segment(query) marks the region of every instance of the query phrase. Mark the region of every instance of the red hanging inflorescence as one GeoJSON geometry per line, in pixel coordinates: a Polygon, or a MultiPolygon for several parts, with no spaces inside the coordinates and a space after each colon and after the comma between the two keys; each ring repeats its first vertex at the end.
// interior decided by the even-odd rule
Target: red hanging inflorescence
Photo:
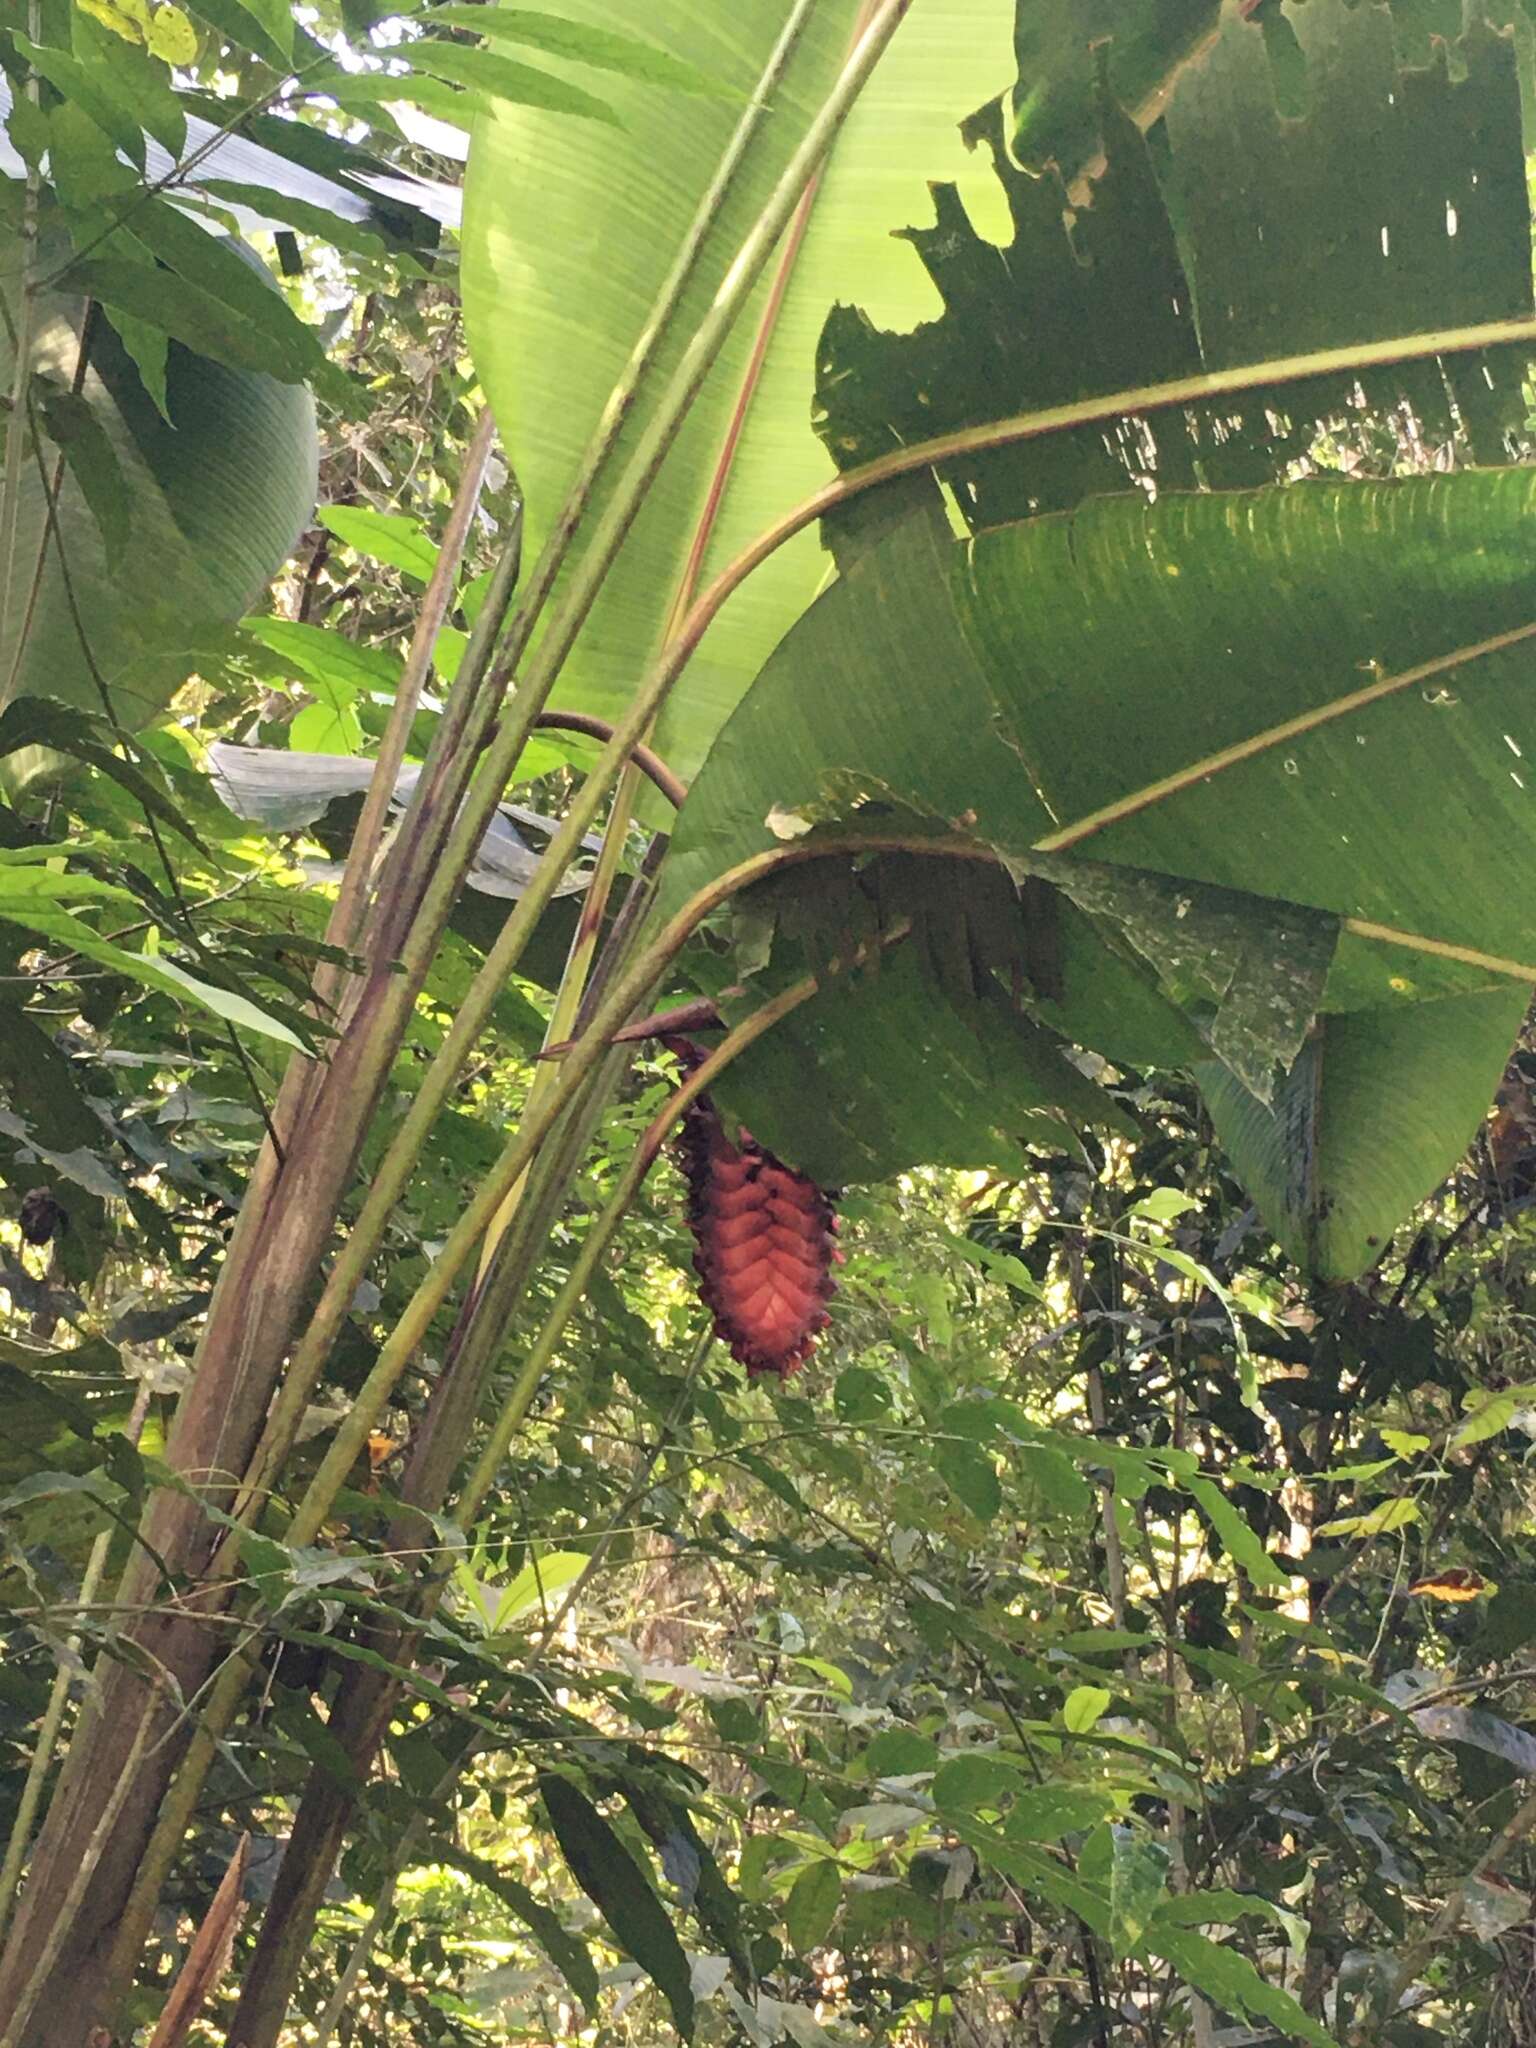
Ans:
{"type": "MultiPolygon", "coordinates": [[[[683,1115],[680,1152],[691,1193],[689,1219],[696,1243],[695,1263],[702,1299],[716,1316],[716,1333],[751,1374],[773,1372],[786,1379],[804,1364],[829,1319],[825,1305],[835,1291],[833,1267],[844,1259],[836,1240],[837,1222],[829,1197],[814,1181],[786,1166],[739,1127],[734,1143],[708,1095],[699,1097],[683,1115]]],[[[690,1041],[669,1036],[664,1041],[690,1069],[703,1057],[690,1041]]]]}

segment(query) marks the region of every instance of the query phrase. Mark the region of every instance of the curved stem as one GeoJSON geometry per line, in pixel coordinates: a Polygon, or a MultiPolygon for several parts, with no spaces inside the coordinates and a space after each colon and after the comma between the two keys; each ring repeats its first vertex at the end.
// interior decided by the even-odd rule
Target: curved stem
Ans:
{"type": "Polygon", "coordinates": [[[757,567],[797,534],[867,492],[895,480],[970,454],[983,453],[1129,415],[1142,416],[1251,392],[1276,384],[1524,343],[1536,346],[1536,318],[1521,318],[1426,332],[1235,366],[999,419],[906,445],[832,479],[765,529],[702,592],[678,631],[691,652],[725,601],[757,567]]]}
{"type": "MultiPolygon", "coordinates": [[[[630,758],[635,768],[645,775],[675,809],[680,809],[688,794],[688,786],[650,747],[637,742],[631,751],[630,758]]],[[[592,714],[546,709],[538,714],[534,722],[536,728],[566,731],[585,735],[606,742],[611,740],[615,729],[612,723],[592,714]]]]}

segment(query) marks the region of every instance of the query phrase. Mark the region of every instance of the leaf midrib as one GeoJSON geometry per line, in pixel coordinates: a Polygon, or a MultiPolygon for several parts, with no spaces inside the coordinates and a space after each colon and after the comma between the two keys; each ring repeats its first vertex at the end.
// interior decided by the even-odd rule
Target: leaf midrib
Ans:
{"type": "Polygon", "coordinates": [[[1037,852],[1062,852],[1075,847],[1098,832],[1164,802],[1225,771],[1409,689],[1536,638],[1536,620],[1393,674],[1377,677],[1373,682],[1308,710],[1199,759],[1165,777],[1129,792],[1032,843],[1037,852]]]}

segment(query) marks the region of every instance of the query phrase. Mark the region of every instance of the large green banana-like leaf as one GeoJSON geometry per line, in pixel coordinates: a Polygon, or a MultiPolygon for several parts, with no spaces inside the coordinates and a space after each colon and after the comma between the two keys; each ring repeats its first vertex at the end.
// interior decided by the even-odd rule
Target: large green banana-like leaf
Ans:
{"type": "MultiPolygon", "coordinates": [[[[318,448],[313,402],[305,388],[211,362],[172,342],[167,367],[168,423],[144,389],[136,369],[105,320],[92,321],[89,367],[73,399],[84,303],[61,292],[43,292],[34,311],[34,404],[45,422],[62,401],[68,443],[55,540],[48,538],[42,468],[51,483],[61,448],[40,435],[39,460],[28,457],[22,472],[12,601],[0,607],[0,692],[15,669],[17,694],[47,695],[98,712],[102,707],[92,665],[109,691],[115,713],[130,728],[141,727],[159,712],[189,672],[199,647],[248,608],[301,534],[314,504],[318,448]]],[[[14,790],[51,763],[35,748],[6,758],[6,786],[14,790]]],[[[43,246],[43,275],[57,270],[67,245],[51,236],[43,246]]],[[[20,265],[0,264],[0,290],[15,290],[20,265]]],[[[0,330],[0,378],[11,381],[10,355],[0,330]]]]}
{"type": "MultiPolygon", "coordinates": [[[[891,323],[908,325],[939,310],[935,291],[888,230],[921,204],[925,178],[969,171],[979,204],[1004,228],[1000,195],[959,139],[958,121],[1007,82],[1014,0],[952,0],[912,8],[834,148],[733,452],[727,448],[753,347],[764,330],[773,278],[765,280],[701,396],[558,688],[558,700],[613,717],[666,629],[695,542],[709,525],[699,570],[707,578],[773,516],[825,480],[828,461],[811,428],[817,337],[831,304],[853,292],[891,323]],[[711,492],[718,475],[725,491],[709,522],[711,492]]],[[[711,102],[605,76],[602,89],[624,120],[622,131],[563,121],[526,107],[501,106],[474,131],[465,197],[463,288],[471,350],[525,490],[536,539],[551,519],[741,112],[739,104],[711,102]]],[[[641,405],[675,361],[850,45],[861,0],[814,0],[800,42],[716,222],[641,405]]],[[[689,774],[779,635],[815,594],[826,564],[811,534],[777,556],[709,638],[669,711],[660,746],[680,772],[689,774]]],[[[749,95],[792,10],[789,0],[723,8],[711,0],[654,0],[644,20],[646,36],[749,95]]],[[[614,0],[569,0],[571,19],[608,28],[634,27],[634,13],[614,0]]]]}
{"type": "MultiPolygon", "coordinates": [[[[1282,1242],[1327,1275],[1356,1272],[1465,1145],[1536,981],[1536,785],[1536,575],[1522,539],[1536,510],[1536,473],[1509,469],[1384,483],[1091,502],[1074,513],[1016,523],[957,544],[912,521],[866,551],[785,640],[719,740],[683,811],[668,868],[670,905],[815,821],[836,817],[877,844],[943,830],[1066,895],[1099,943],[1057,945],[1048,971],[1029,969],[1026,929],[1016,944],[1043,1018],[1111,1057],[1189,1058],[1148,1006],[1159,991],[1245,1076],[1207,1090],[1224,1132],[1282,1242]],[[1108,973],[1144,988],[1140,1054],[1128,1043],[1129,987],[1105,1004],[1108,973]],[[1293,1066],[1309,1003],[1333,1015],[1293,1066]],[[1269,1111],[1264,1063],[1293,1067],[1269,1111]],[[1406,1140],[1389,1125],[1398,1070],[1406,1140]],[[1316,912],[1345,920],[1334,952],[1316,912]]],[[[934,1155],[923,1065],[943,1050],[919,1003],[904,1003],[907,1057],[872,1023],[885,999],[882,973],[821,1020],[843,1048],[817,1057],[836,1106],[814,1117],[806,1069],[776,1089],[745,1069],[754,1129],[834,1180],[869,1169],[839,1129],[888,1123],[909,1090],[920,1102],[900,1131],[908,1159],[934,1155]]],[[[977,1118],[949,1135],[944,1156],[1002,1162],[995,1132],[977,1118]]],[[[802,870],[813,900],[837,878],[832,862],[802,870]]]]}
{"type": "MultiPolygon", "coordinates": [[[[1278,17],[1301,68],[1276,77],[1273,39],[1235,18],[1180,73],[1155,150],[1107,100],[1099,116],[1105,163],[1088,205],[1064,223],[1062,186],[1019,175],[993,115],[989,132],[1014,221],[1001,253],[939,187],[936,226],[909,234],[946,300],[941,319],[902,335],[844,308],[830,320],[819,360],[824,435],[837,461],[852,466],[928,436],[1105,393],[1110,416],[1048,437],[984,445],[846,507],[832,536],[844,575],[786,638],[714,748],[681,818],[665,887],[672,908],[728,868],[826,819],[891,845],[945,831],[1030,881],[1011,946],[960,918],[978,996],[1008,988],[1044,1024],[1115,1061],[1196,1064],[1222,1134],[1284,1244],[1325,1275],[1357,1272],[1459,1153],[1489,1098],[1536,973],[1536,922],[1508,881],[1536,852],[1526,788],[1536,593],[1518,544],[1536,481],[1518,470],[1343,484],[1317,480],[1328,462],[1382,474],[1509,457],[1523,424],[1526,345],[1475,353],[1404,342],[1389,367],[1266,372],[1248,394],[1114,419],[1112,393],[1211,370],[1531,314],[1529,230],[1513,45],[1478,24],[1451,67],[1403,71],[1386,7],[1313,0],[1278,17]],[[1297,475],[1287,488],[1189,496],[1187,486],[1297,475]],[[1385,1142],[1380,1123],[1396,1069],[1408,1131],[1385,1142]]],[[[874,1070],[855,1056],[896,978],[861,971],[813,1027],[814,1002],[795,1027],[841,1090],[835,1113],[810,1114],[804,1059],[794,1083],[761,1046],[730,1085],[754,1128],[833,1181],[898,1157],[1002,1159],[994,1120],[972,1099],[936,1152],[930,1101],[907,1116],[939,1040],[910,996],[874,1070]]],[[[795,900],[829,893],[827,862],[775,883],[771,976],[853,956],[797,930],[795,900]]],[[[889,887],[874,914],[886,944],[903,923],[889,887]]],[[[920,939],[936,918],[909,874],[920,939]]],[[[760,928],[741,959],[762,965],[760,928]]]]}
{"type": "MultiPolygon", "coordinates": [[[[1305,110],[1282,117],[1270,49],[1256,27],[1235,19],[1179,76],[1154,149],[1111,103],[1100,112],[1105,168],[1069,221],[1060,183],[1018,171],[994,122],[989,139],[1014,226],[1002,251],[975,227],[957,191],[936,187],[934,226],[904,230],[946,301],[944,317],[906,334],[886,330],[864,309],[840,306],[829,321],[817,363],[822,436],[843,470],[958,428],[1233,367],[1531,314],[1529,215],[1514,42],[1475,21],[1457,54],[1465,75],[1453,79],[1443,50],[1430,70],[1403,70],[1386,6],[1311,0],[1280,18],[1297,39],[1305,110]]],[[[1094,491],[1256,484],[1324,459],[1363,464],[1367,474],[1454,453],[1497,463],[1524,427],[1526,345],[1444,356],[1420,346],[1384,367],[1292,377],[1245,394],[1149,415],[1145,406],[1025,445],[970,453],[938,467],[955,513],[973,530],[1075,504],[1094,491]]]]}

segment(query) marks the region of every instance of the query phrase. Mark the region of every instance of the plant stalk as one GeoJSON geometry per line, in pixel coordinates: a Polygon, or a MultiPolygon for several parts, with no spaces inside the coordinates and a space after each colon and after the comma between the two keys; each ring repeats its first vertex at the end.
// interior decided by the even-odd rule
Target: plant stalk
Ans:
{"type": "MultiPolygon", "coordinates": [[[[14,355],[4,443],[3,471],[0,475],[0,620],[11,614],[19,533],[21,480],[31,427],[27,399],[32,372],[31,361],[37,285],[36,272],[41,183],[39,166],[27,164],[20,238],[18,309],[14,323],[7,322],[14,355]]],[[[21,634],[7,675],[0,682],[0,713],[6,708],[14,694],[25,648],[25,634],[21,634]]],[[[33,44],[41,41],[41,0],[28,0],[28,35],[33,44]]],[[[24,89],[35,110],[40,104],[38,74],[29,67],[24,89]]]]}
{"type": "MultiPolygon", "coordinates": [[[[912,0],[884,0],[764,208],[680,364],[542,640],[501,728],[490,743],[420,914],[421,929],[436,930],[581,624],[694,398],[789,216],[912,0]]],[[[644,735],[697,640],[679,638],[659,659],[576,796],[536,873],[490,951],[372,1180],[367,1197],[290,1366],[283,1398],[303,1409],[431,1127],[542,914],[624,764],[644,735]]],[[[440,1292],[428,1308],[420,1293],[387,1347],[396,1370],[413,1353],[444,1296],[440,1292]]],[[[451,1238],[454,1255],[443,1293],[462,1262],[465,1231],[477,1241],[532,1154],[531,1143],[488,1214],[472,1207],[451,1238]]],[[[417,944],[414,928],[402,951],[409,963],[417,944]]],[[[541,1139],[554,1117],[532,1117],[541,1139]]]]}
{"type": "MultiPolygon", "coordinates": [[[[293,1978],[310,1938],[315,1916],[356,1798],[329,1772],[312,1771],[233,2022],[232,2035],[246,2048],[274,2048],[286,2017],[293,1978]]],[[[642,1136],[607,1206],[588,1232],[573,1269],[554,1303],[502,1410],[486,1450],[453,1510],[465,1527],[474,1521],[570,1318],[675,1119],[734,1055],[816,991],[809,977],[777,997],[735,1029],[673,1096],[642,1136]]],[[[350,1672],[327,1725],[346,1750],[355,1777],[364,1779],[393,1706],[398,1681],[374,1668],[350,1672]]],[[[418,1617],[429,1619],[449,1579],[440,1545],[423,1585],[418,1617]]],[[[399,1666],[413,1655],[414,1635],[408,1626],[373,1646],[399,1666]]],[[[412,1461],[425,1472],[434,1462],[429,1448],[412,1461]]],[[[401,1491],[411,1490],[409,1471],[401,1491]]]]}

